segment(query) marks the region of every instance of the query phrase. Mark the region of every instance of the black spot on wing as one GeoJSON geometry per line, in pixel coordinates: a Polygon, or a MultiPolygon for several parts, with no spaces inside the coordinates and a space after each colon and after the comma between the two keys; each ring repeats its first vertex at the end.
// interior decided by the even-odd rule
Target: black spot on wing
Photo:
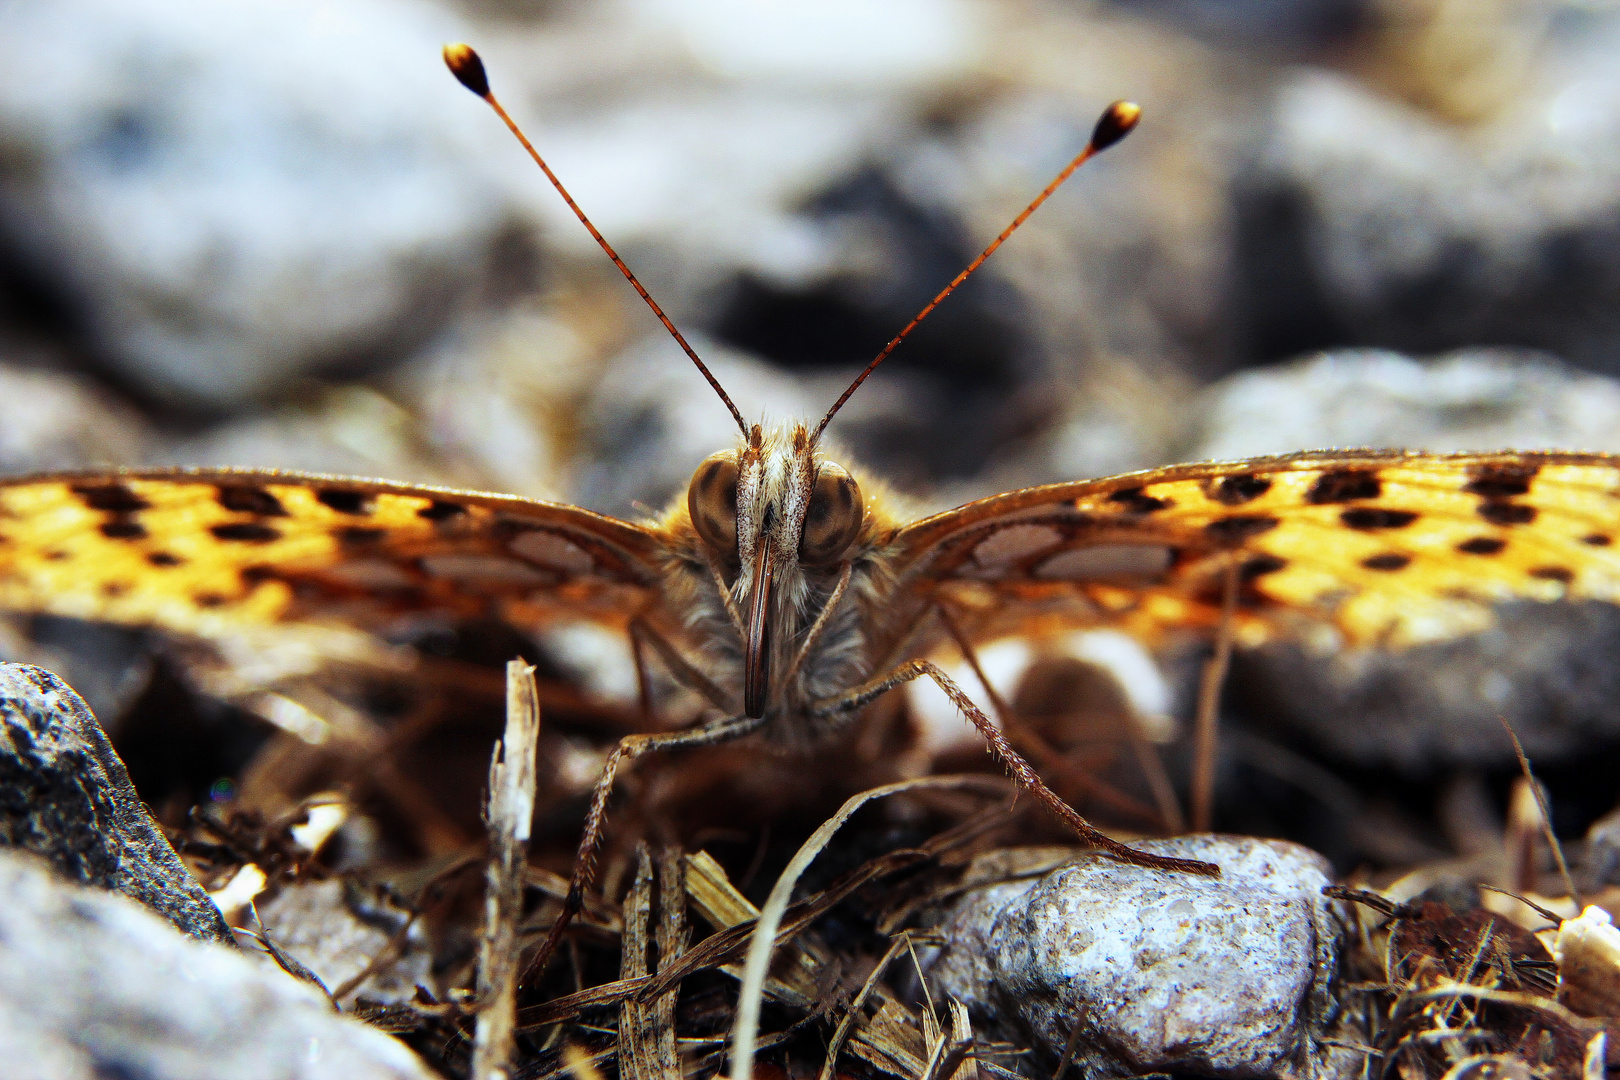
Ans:
{"type": "Polygon", "coordinates": [[[375,511],[375,501],[371,495],[362,491],[335,489],[325,489],[316,492],[317,501],[337,512],[354,515],[368,515],[375,511]]]}
{"type": "Polygon", "coordinates": [[[1306,497],[1309,503],[1319,505],[1375,498],[1381,494],[1381,481],[1376,473],[1368,470],[1342,469],[1322,473],[1311,487],[1306,497]]]}
{"type": "Polygon", "coordinates": [[[211,527],[210,532],[219,540],[230,542],[265,543],[279,539],[282,535],[279,530],[257,522],[222,523],[211,527]]]}
{"type": "Polygon", "coordinates": [[[1243,582],[1249,582],[1265,575],[1277,572],[1287,567],[1287,561],[1280,557],[1267,553],[1257,555],[1245,560],[1239,567],[1239,579],[1243,582]]]}
{"type": "Polygon", "coordinates": [[[112,483],[108,484],[85,484],[72,486],[71,490],[82,499],[89,508],[100,511],[116,513],[133,513],[150,508],[151,504],[123,484],[112,483]]]}
{"type": "Polygon", "coordinates": [[[1582,538],[1582,542],[1588,545],[1598,547],[1606,547],[1612,545],[1612,539],[1608,534],[1598,533],[1594,533],[1586,535],[1582,538]]]}
{"type": "Polygon", "coordinates": [[[273,517],[287,516],[287,512],[279,500],[266,489],[250,485],[220,485],[217,490],[217,500],[222,507],[233,512],[249,513],[264,517],[273,517]]]}
{"type": "Polygon", "coordinates": [[[1109,501],[1120,505],[1130,513],[1146,514],[1165,509],[1172,505],[1172,501],[1147,495],[1140,487],[1117,490],[1108,496],[1109,501]]]}
{"type": "Polygon", "coordinates": [[[1498,554],[1505,548],[1506,542],[1500,538],[1483,536],[1469,538],[1456,545],[1456,550],[1462,553],[1474,555],[1487,556],[1498,554]]]}
{"type": "Polygon", "coordinates": [[[1506,526],[1528,524],[1534,521],[1537,515],[1537,507],[1496,500],[1486,500],[1477,507],[1476,512],[1481,518],[1493,524],[1506,526]]]}
{"type": "Polygon", "coordinates": [[[1236,546],[1253,537],[1275,528],[1279,523],[1279,519],[1269,515],[1232,515],[1209,522],[1204,528],[1206,535],[1215,542],[1224,546],[1236,546]]]}
{"type": "Polygon", "coordinates": [[[129,587],[128,582],[111,581],[103,583],[100,590],[104,597],[115,599],[128,593],[129,587]]]}
{"type": "Polygon", "coordinates": [[[145,538],[148,534],[146,527],[137,521],[125,519],[115,519],[103,523],[100,527],[100,532],[109,539],[132,540],[145,538]]]}
{"type": "Polygon", "coordinates": [[[226,604],[226,596],[216,592],[203,592],[194,595],[192,599],[197,606],[207,609],[217,608],[226,604]]]}
{"type": "Polygon", "coordinates": [[[428,506],[418,510],[418,516],[424,519],[436,522],[441,522],[465,516],[468,512],[464,506],[456,503],[440,500],[435,500],[428,506]]]}
{"type": "Polygon", "coordinates": [[[1466,492],[1490,498],[1505,498],[1527,494],[1531,482],[1539,471],[1539,466],[1534,464],[1504,463],[1480,466],[1471,470],[1471,478],[1464,488],[1466,492]]]}
{"type": "Polygon", "coordinates": [[[1417,512],[1379,507],[1355,507],[1344,510],[1340,515],[1341,522],[1350,528],[1365,531],[1403,528],[1413,523],[1420,516],[1417,512]]]}
{"type": "Polygon", "coordinates": [[[1207,494],[1211,499],[1227,506],[1241,505],[1253,500],[1268,491],[1273,483],[1270,478],[1249,474],[1237,474],[1223,477],[1208,489],[1207,494]]]}
{"type": "Polygon", "coordinates": [[[1412,556],[1397,552],[1385,552],[1370,556],[1362,560],[1361,564],[1364,568],[1376,571],[1391,572],[1403,569],[1411,563],[1412,556]]]}
{"type": "Polygon", "coordinates": [[[168,552],[150,552],[146,557],[148,563],[153,566],[161,568],[170,568],[184,564],[184,560],[168,552]]]}
{"type": "Polygon", "coordinates": [[[1573,581],[1575,575],[1570,569],[1560,566],[1542,566],[1533,568],[1528,572],[1531,577],[1542,580],[1555,581],[1567,584],[1573,581]]]}

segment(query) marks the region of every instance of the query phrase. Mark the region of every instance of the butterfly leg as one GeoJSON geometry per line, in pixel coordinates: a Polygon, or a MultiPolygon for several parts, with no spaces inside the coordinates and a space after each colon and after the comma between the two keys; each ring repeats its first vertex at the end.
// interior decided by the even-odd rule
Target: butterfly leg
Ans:
{"type": "Polygon", "coordinates": [[[644,711],[651,715],[650,691],[642,663],[642,651],[644,647],[651,647],[677,682],[701,695],[716,708],[728,712],[735,706],[735,701],[705,674],[683,656],[673,644],[644,618],[638,616],[630,620],[629,631],[636,660],[638,679],[642,692],[644,711]]]}
{"type": "Polygon", "coordinates": [[[912,659],[886,674],[877,676],[835,697],[812,705],[810,715],[816,719],[834,721],[852,719],[860,710],[887,691],[922,677],[930,678],[978,730],[1018,783],[1033,794],[1053,815],[1066,824],[1090,844],[1125,862],[1155,868],[1218,876],[1219,867],[1199,861],[1154,855],[1136,850],[1115,840],[1098,830],[1046,786],[1035,771],[1010,745],[1003,734],[985,714],[937,665],[925,660],[912,659]]]}
{"type": "Polygon", "coordinates": [[[757,730],[766,722],[764,718],[734,717],[705,726],[688,730],[639,734],[623,737],[610,754],[594,787],[563,907],[540,949],[525,971],[522,982],[541,974],[555,951],[568,924],[583,908],[585,894],[593,879],[595,855],[605,826],[607,805],[620,765],[649,752],[714,745],[740,738],[757,730]]]}
{"type": "Polygon", "coordinates": [[[1003,732],[1012,733],[1024,751],[1048,775],[1060,775],[1085,794],[1095,797],[1114,809],[1147,821],[1166,826],[1170,832],[1182,831],[1168,825],[1173,820],[1179,820],[1179,814],[1158,813],[1086,771],[1024,722],[994,686],[981,665],[975,649],[944,603],[935,603],[934,608],[942,624],[984,689],[1003,732]]]}
{"type": "Polygon", "coordinates": [[[823,636],[833,614],[842,600],[852,577],[852,564],[846,561],[842,565],[839,578],[817,617],[799,647],[786,675],[781,682],[790,685],[823,636]]]}

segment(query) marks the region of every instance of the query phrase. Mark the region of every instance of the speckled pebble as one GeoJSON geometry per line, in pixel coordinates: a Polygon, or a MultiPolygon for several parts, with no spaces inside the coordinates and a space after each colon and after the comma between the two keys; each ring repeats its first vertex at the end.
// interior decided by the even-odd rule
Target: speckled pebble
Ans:
{"type": "Polygon", "coordinates": [[[43,861],[27,853],[0,850],[0,1074],[8,1080],[101,1080],[112,1077],[147,1080],[432,1080],[436,1075],[408,1048],[377,1029],[337,1013],[319,990],[237,950],[188,938],[141,905],[110,892],[79,887],[55,876],[43,861]]]}
{"type": "Polygon", "coordinates": [[[1142,868],[1089,853],[1039,879],[998,884],[967,894],[940,926],[947,943],[928,971],[936,990],[964,1001],[976,1015],[1055,1060],[1078,1027],[1072,1062],[1082,1077],[1105,1077],[1169,1071],[1236,1077],[1332,1076],[1350,1063],[1316,1041],[1330,1020],[1332,982],[1337,970],[1340,926],[1333,904],[1321,895],[1330,868],[1321,856],[1296,844],[1239,837],[1202,835],[1140,842],[1142,850],[1215,862],[1223,869],[1219,880],[1142,868]]]}

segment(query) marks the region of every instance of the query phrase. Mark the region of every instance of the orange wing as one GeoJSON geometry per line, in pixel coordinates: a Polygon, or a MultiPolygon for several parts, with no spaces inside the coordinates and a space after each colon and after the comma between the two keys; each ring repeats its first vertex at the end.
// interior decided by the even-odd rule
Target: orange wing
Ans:
{"type": "Polygon", "coordinates": [[[1239,581],[1237,629],[1241,643],[1258,644],[1279,633],[1338,631],[1326,643],[1399,647],[1460,636],[1492,626],[1494,603],[1510,600],[1620,599],[1620,457],[1540,451],[1445,455],[1353,449],[1180,466],[1099,480],[1028,489],[976,502],[908,525],[895,536],[900,574],[915,595],[947,598],[983,636],[1078,623],[1119,625],[1153,639],[1167,631],[1212,625],[1219,619],[1225,568],[1235,559],[1239,581]]]}
{"type": "Polygon", "coordinates": [[[292,622],[379,630],[395,617],[438,611],[456,615],[491,615],[531,627],[562,616],[620,625],[651,599],[661,548],[656,534],[645,528],[564,505],[453,490],[305,474],[251,470],[160,470],[22,477],[0,481],[0,609],[143,625],[209,638],[292,622]]]}

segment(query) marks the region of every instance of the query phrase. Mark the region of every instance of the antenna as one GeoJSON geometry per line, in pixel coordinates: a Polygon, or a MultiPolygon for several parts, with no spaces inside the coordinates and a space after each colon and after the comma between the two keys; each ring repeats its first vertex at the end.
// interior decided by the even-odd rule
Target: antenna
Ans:
{"type": "Polygon", "coordinates": [[[492,94],[481,58],[469,45],[457,43],[444,45],[443,56],[450,71],[462,85],[486,102],[524,147],[586,229],[702,374],[724,403],[746,438],[750,431],[739,411],[710,370],[614,249],[588,218],[516,123],[492,94]]]}
{"type": "Polygon", "coordinates": [[[1123,139],[1138,123],[1141,111],[1137,104],[1117,100],[1107,108],[1098,121],[1087,145],[995,239],[897,334],[851,383],[820,422],[811,438],[813,444],[833,417],[859,387],[915,327],[987,260],[1075,171],[1092,157],[1123,139]]]}

